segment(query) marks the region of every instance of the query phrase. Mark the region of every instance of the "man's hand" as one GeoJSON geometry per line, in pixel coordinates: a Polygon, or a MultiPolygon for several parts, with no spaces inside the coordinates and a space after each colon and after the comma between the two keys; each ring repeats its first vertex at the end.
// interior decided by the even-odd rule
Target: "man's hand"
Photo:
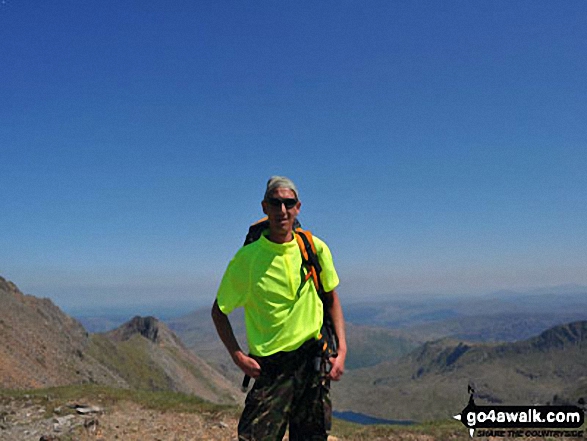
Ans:
{"type": "Polygon", "coordinates": [[[340,355],[337,357],[330,357],[331,369],[329,375],[328,373],[328,378],[334,381],[339,381],[344,373],[344,361],[345,357],[340,355]]]}
{"type": "Polygon", "coordinates": [[[339,298],[336,290],[333,290],[324,294],[329,305],[329,311],[338,340],[338,357],[329,358],[332,366],[330,373],[328,376],[331,380],[338,381],[340,380],[344,372],[344,367],[347,351],[346,338],[345,333],[344,318],[339,298]]]}
{"type": "Polygon", "coordinates": [[[241,351],[237,351],[233,357],[235,363],[244,373],[252,378],[258,378],[261,372],[261,368],[257,361],[253,358],[248,356],[241,351]]]}
{"type": "Polygon", "coordinates": [[[232,327],[228,318],[219,308],[217,301],[215,301],[213,305],[211,313],[213,321],[215,325],[220,338],[231,356],[235,364],[246,374],[252,378],[255,378],[259,377],[261,370],[257,361],[245,354],[241,349],[234,335],[232,327]]]}

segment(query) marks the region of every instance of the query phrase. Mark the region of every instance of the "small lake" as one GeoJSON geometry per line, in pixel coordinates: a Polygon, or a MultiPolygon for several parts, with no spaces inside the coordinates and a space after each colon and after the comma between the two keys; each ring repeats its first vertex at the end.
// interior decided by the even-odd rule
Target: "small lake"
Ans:
{"type": "Polygon", "coordinates": [[[380,424],[399,425],[411,425],[416,423],[414,421],[404,420],[391,420],[379,418],[374,417],[363,414],[350,411],[333,411],[333,416],[340,419],[350,422],[366,425],[380,424]]]}

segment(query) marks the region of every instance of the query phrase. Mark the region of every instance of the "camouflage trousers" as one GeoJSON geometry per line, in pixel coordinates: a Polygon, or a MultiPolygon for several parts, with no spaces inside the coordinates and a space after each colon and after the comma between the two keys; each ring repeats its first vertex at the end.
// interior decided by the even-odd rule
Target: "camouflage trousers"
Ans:
{"type": "Polygon", "coordinates": [[[287,353],[282,352],[268,357],[256,358],[261,366],[261,376],[255,380],[253,388],[246,397],[245,408],[241,416],[238,427],[239,441],[282,441],[289,423],[289,441],[326,441],[331,427],[331,417],[332,411],[329,393],[330,384],[324,373],[315,369],[316,342],[311,340],[295,351],[287,353]]]}

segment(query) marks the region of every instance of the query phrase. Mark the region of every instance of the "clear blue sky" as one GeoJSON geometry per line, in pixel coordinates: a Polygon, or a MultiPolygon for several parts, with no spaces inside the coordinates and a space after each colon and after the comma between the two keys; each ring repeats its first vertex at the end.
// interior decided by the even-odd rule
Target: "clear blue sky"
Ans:
{"type": "Polygon", "coordinates": [[[410,293],[463,294],[587,282],[587,2],[582,1],[213,1],[44,1],[3,0],[0,7],[0,273],[28,293],[49,297],[65,309],[85,305],[210,303],[225,266],[242,241],[248,225],[261,216],[260,201],[267,178],[274,173],[290,176],[300,188],[303,224],[329,243],[341,276],[340,294],[347,299],[410,293]]]}

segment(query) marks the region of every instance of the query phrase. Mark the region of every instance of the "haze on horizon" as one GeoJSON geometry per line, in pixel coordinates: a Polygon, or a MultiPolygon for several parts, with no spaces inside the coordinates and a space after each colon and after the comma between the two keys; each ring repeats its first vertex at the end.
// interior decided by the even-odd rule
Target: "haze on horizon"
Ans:
{"type": "Polygon", "coordinates": [[[459,2],[372,2],[367,5],[344,1],[245,4],[237,1],[160,3],[152,2],[30,3],[13,0],[0,4],[0,76],[3,86],[0,96],[0,275],[16,283],[23,292],[52,299],[65,309],[83,306],[210,304],[226,265],[243,240],[248,225],[261,217],[260,201],[267,178],[275,173],[290,176],[300,187],[302,224],[330,244],[341,279],[340,294],[350,300],[380,296],[481,294],[506,289],[521,291],[563,285],[587,286],[587,85],[583,78],[587,68],[587,3],[581,1],[459,2]]]}

